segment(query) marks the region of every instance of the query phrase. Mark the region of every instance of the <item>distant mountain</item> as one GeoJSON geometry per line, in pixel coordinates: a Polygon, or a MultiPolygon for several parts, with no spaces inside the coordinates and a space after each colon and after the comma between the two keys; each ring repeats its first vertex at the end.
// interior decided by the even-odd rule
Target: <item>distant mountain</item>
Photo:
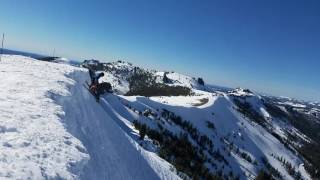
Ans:
{"type": "Polygon", "coordinates": [[[191,77],[176,72],[145,69],[123,61],[104,63],[94,60],[83,61],[80,67],[71,66],[66,58],[46,57],[40,61],[33,58],[17,55],[3,55],[0,66],[0,91],[0,156],[0,179],[135,179],[148,180],[152,179],[175,180],[184,179],[219,180],[272,179],[305,180],[318,179],[320,166],[320,107],[318,103],[305,102],[289,98],[260,95],[249,89],[243,88],[232,89],[209,85],[200,77],[191,77]],[[87,68],[106,74],[101,81],[111,82],[114,92],[101,95],[98,101],[86,84],[90,81],[87,68]]]}
{"type": "Polygon", "coordinates": [[[33,58],[36,59],[47,57],[45,55],[41,55],[39,54],[26,52],[13,50],[7,49],[3,49],[3,54],[18,55],[20,55],[33,58]]]}
{"type": "MultiPolygon", "coordinates": [[[[140,115],[132,120],[136,129],[143,131],[142,127],[146,127],[146,134],[151,140],[156,141],[160,144],[160,156],[173,164],[185,174],[190,175],[196,173],[189,170],[190,166],[175,162],[179,160],[179,154],[175,154],[174,151],[183,151],[175,148],[169,149],[165,147],[161,148],[166,143],[183,143],[179,142],[159,142],[173,136],[179,139],[180,135],[186,136],[195,152],[190,160],[202,164],[199,168],[207,168],[214,174],[222,175],[223,179],[245,178],[250,179],[257,176],[262,169],[276,179],[310,179],[304,168],[314,177],[318,177],[320,166],[320,158],[317,153],[320,148],[320,104],[300,101],[291,98],[267,96],[258,94],[248,89],[239,88],[233,89],[209,85],[201,78],[190,77],[176,72],[150,70],[135,66],[130,63],[121,61],[106,63],[101,63],[95,59],[83,62],[82,66],[105,72],[102,81],[110,82],[116,93],[129,96],[120,96],[121,101],[127,108],[130,113],[140,115]],[[179,87],[189,88],[190,92],[186,94],[179,87]],[[172,96],[172,91],[182,92],[172,96]],[[204,158],[200,162],[193,158],[204,158]],[[132,91],[139,92],[135,94],[129,93],[132,91]],[[172,160],[172,156],[178,159],[172,160]],[[162,150],[167,153],[161,154],[162,150]]],[[[119,104],[114,110],[119,111],[119,104]]],[[[118,114],[122,115],[122,109],[118,114]]],[[[200,173],[200,177],[205,176],[200,173]]],[[[189,156],[181,159],[190,158],[189,156]]]]}
{"type": "Polygon", "coordinates": [[[179,86],[188,88],[193,89],[209,91],[214,91],[216,90],[227,91],[231,89],[218,86],[210,85],[206,84],[200,77],[192,77],[188,76],[172,71],[162,71],[150,70],[135,66],[131,63],[121,61],[106,63],[102,63],[97,60],[85,60],[82,64],[83,67],[88,67],[94,70],[99,71],[105,71],[105,76],[101,79],[111,83],[114,89],[121,94],[125,94],[129,92],[130,88],[130,82],[137,82],[139,78],[144,80],[143,84],[149,84],[150,86],[153,84],[164,84],[168,86],[176,87],[179,86]]]}
{"type": "Polygon", "coordinates": [[[70,66],[68,59],[53,57],[42,57],[41,61],[20,55],[3,55],[0,64],[0,82],[1,101],[0,106],[0,152],[3,156],[0,161],[0,179],[137,179],[141,180],[158,179],[188,180],[193,179],[215,180],[220,179],[232,180],[259,179],[311,180],[319,178],[320,160],[320,104],[296,100],[291,98],[260,95],[249,89],[243,88],[232,89],[209,85],[200,77],[192,77],[171,71],[161,71],[146,69],[122,61],[103,63],[96,60],[88,60],[83,62],[80,67],[70,66]],[[105,74],[101,81],[110,82],[114,92],[101,95],[98,101],[88,89],[87,82],[90,81],[88,70],[82,67],[89,68],[105,74]]]}
{"type": "Polygon", "coordinates": [[[3,54],[15,55],[19,55],[29,57],[40,60],[46,61],[50,61],[60,63],[67,63],[73,65],[79,66],[80,65],[80,61],[76,60],[71,60],[66,58],[60,57],[53,57],[45,55],[35,54],[37,53],[32,53],[21,51],[7,49],[3,49],[3,54]]]}

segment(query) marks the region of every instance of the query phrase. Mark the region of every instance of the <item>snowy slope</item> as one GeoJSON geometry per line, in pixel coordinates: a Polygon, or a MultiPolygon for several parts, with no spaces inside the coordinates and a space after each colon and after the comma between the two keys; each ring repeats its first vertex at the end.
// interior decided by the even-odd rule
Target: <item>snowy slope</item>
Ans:
{"type": "MultiPolygon", "coordinates": [[[[103,80],[111,83],[116,93],[103,95],[99,104],[83,85],[89,78],[87,70],[65,64],[45,62],[21,56],[5,55],[0,63],[0,146],[0,179],[179,179],[198,178],[180,166],[176,169],[175,165],[182,165],[172,156],[159,155],[162,150],[168,150],[158,141],[147,135],[142,141],[134,122],[139,122],[144,124],[163,135],[171,133],[170,137],[175,136],[187,135],[187,139],[196,151],[196,155],[204,159],[203,164],[211,173],[220,175],[223,179],[254,179],[261,169],[279,172],[279,178],[286,179],[295,179],[298,173],[302,179],[311,179],[305,169],[303,158],[290,146],[300,145],[300,140],[285,146],[281,139],[287,140],[289,133],[295,134],[301,141],[310,142],[309,138],[282,119],[273,117],[265,105],[262,97],[248,90],[239,88],[228,92],[219,90],[215,91],[213,87],[200,85],[195,78],[172,72],[149,71],[159,83],[163,83],[164,73],[169,79],[168,85],[190,87],[193,93],[189,96],[160,96],[156,97],[130,96],[123,96],[129,89],[128,79],[137,68],[131,64],[123,62],[107,63],[103,64],[106,74],[103,80]],[[242,103],[252,111],[254,115],[262,118],[256,120],[240,107],[242,103]],[[289,164],[294,173],[288,171],[289,164]]],[[[281,104],[282,101],[277,103],[281,107],[285,105],[301,111],[305,109],[298,102],[281,104]]],[[[306,105],[312,114],[318,111],[318,105],[306,105]]],[[[186,162],[187,166],[193,167],[195,162],[186,162]]],[[[198,171],[204,171],[203,167],[198,171]]]]}
{"type": "Polygon", "coordinates": [[[185,86],[191,88],[197,89],[201,89],[201,87],[196,80],[196,79],[189,76],[185,75],[175,72],[168,72],[156,71],[155,74],[156,75],[159,82],[163,82],[163,78],[165,73],[166,73],[166,75],[169,79],[172,82],[168,84],[178,86],[185,86]]]}
{"type": "Polygon", "coordinates": [[[0,158],[0,179],[6,178],[13,179],[139,179],[179,179],[174,173],[168,170],[171,166],[153,154],[146,152],[125,133],[94,99],[82,85],[84,81],[88,79],[88,74],[86,70],[68,65],[44,62],[21,56],[4,55],[0,64],[0,72],[1,76],[0,85],[1,100],[0,105],[0,158]]]}
{"type": "Polygon", "coordinates": [[[1,73],[0,88],[1,99],[0,108],[0,151],[1,155],[0,168],[0,177],[16,179],[25,178],[37,179],[46,178],[56,178],[60,177],[68,179],[72,179],[78,176],[81,170],[88,160],[89,157],[80,141],[72,136],[65,128],[62,122],[64,113],[61,106],[57,105],[52,98],[54,96],[66,96],[70,94],[65,86],[66,83],[72,83],[71,79],[69,79],[64,75],[73,72],[74,68],[67,66],[36,61],[32,59],[19,56],[3,56],[0,65],[0,75],[1,73]]]}
{"type": "MultiPolygon", "coordinates": [[[[225,95],[214,95],[210,93],[204,93],[199,97],[154,97],[150,98],[140,97],[131,97],[121,96],[117,103],[119,105],[111,107],[123,117],[119,120],[124,122],[124,124],[131,124],[126,121],[131,121],[138,119],[152,127],[156,127],[155,123],[147,119],[154,119],[155,117],[146,118],[136,113],[136,110],[144,112],[147,108],[158,114],[157,110],[164,108],[177,113],[184,119],[189,121],[198,128],[200,132],[206,135],[212,139],[215,145],[215,149],[219,149],[231,166],[229,167],[222,163],[216,163],[219,170],[224,166],[226,175],[230,170],[239,175],[241,179],[254,178],[260,169],[264,167],[261,161],[262,157],[266,158],[281,174],[286,179],[293,179],[288,173],[283,165],[273,156],[276,155],[285,159],[298,168],[303,166],[303,162],[299,158],[286,148],[274,137],[263,128],[256,124],[251,123],[234,110],[232,101],[225,95]],[[233,151],[228,150],[228,144],[232,143],[234,147],[238,147],[240,150],[249,154],[257,164],[250,163],[245,160],[238,154],[233,151]],[[217,131],[213,132],[207,128],[206,121],[212,121],[215,125],[217,131]],[[200,106],[191,106],[202,98],[208,98],[208,102],[200,106]],[[125,108],[120,105],[130,104],[132,109],[125,108]],[[232,156],[227,156],[230,151],[232,156]]],[[[177,134],[183,130],[175,125],[165,124],[165,127],[177,134]]],[[[310,179],[303,168],[299,172],[305,175],[304,179],[310,179]]],[[[107,101],[115,103],[115,99],[107,95],[107,101]]],[[[214,171],[214,167],[208,166],[214,171]]]]}
{"type": "MultiPolygon", "coordinates": [[[[167,72],[152,70],[146,70],[125,62],[104,63],[105,68],[104,71],[106,75],[102,80],[111,83],[117,94],[124,94],[129,91],[129,85],[128,80],[136,70],[148,72],[155,78],[157,83],[162,83],[172,86],[182,86],[190,88],[193,93],[189,96],[164,97],[164,96],[147,98],[142,96],[115,96],[107,95],[103,101],[104,108],[113,119],[117,121],[121,128],[125,130],[137,142],[141,143],[137,137],[138,130],[131,124],[137,121],[140,123],[145,124],[150,128],[163,134],[163,128],[171,132],[178,137],[182,133],[188,134],[188,139],[201,155],[205,150],[205,166],[212,172],[226,178],[252,179],[256,177],[261,169],[278,173],[278,178],[289,179],[295,179],[302,176],[302,179],[311,179],[304,169],[304,160],[293,147],[301,147],[302,143],[312,141],[308,137],[284,119],[272,116],[264,104],[265,98],[247,89],[238,88],[233,90],[206,85],[200,85],[196,78],[184,75],[174,72],[167,72]],[[163,116],[163,112],[168,113],[168,111],[176,116],[179,116],[184,121],[191,123],[192,127],[196,128],[199,135],[208,137],[213,143],[212,148],[208,145],[204,147],[200,147],[200,137],[194,136],[183,127],[175,122],[171,119],[163,116]],[[292,141],[291,136],[297,137],[297,141],[292,141]],[[213,124],[214,129],[208,127],[208,123],[213,124]],[[289,145],[283,142],[290,141],[289,145]],[[165,83],[164,79],[165,75],[167,79],[165,83]],[[244,110],[240,108],[249,108],[244,110]]],[[[163,149],[157,140],[148,137],[142,143],[144,149],[151,150],[158,154],[163,149]]],[[[317,116],[317,109],[315,104],[310,109],[310,114],[317,116]]],[[[289,100],[286,104],[297,108],[302,108],[305,106],[289,103],[293,100],[289,100]]],[[[173,164],[175,163],[173,156],[164,159],[173,164]]]]}
{"type": "MultiPolygon", "coordinates": [[[[102,63],[98,67],[102,66],[104,70],[105,76],[101,78],[101,81],[106,81],[110,83],[115,91],[119,94],[126,94],[129,90],[129,84],[128,80],[134,73],[138,69],[144,72],[148,72],[155,78],[157,83],[164,83],[163,78],[165,73],[168,78],[170,82],[166,83],[167,85],[174,86],[182,86],[194,89],[204,90],[205,89],[209,90],[214,88],[210,86],[203,86],[199,84],[195,78],[175,72],[167,72],[152,70],[145,69],[135,66],[130,63],[121,61],[116,61],[118,62],[102,63]]],[[[87,62],[82,65],[87,66],[91,62],[87,62]]],[[[92,66],[97,66],[96,64],[92,66]]]]}

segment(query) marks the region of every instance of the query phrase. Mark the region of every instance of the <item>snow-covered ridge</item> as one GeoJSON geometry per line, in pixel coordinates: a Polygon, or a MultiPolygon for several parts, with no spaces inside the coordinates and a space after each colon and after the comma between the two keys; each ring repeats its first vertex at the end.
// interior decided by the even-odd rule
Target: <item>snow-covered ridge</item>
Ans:
{"type": "MultiPolygon", "coordinates": [[[[211,173],[225,178],[254,179],[261,170],[278,172],[278,177],[285,179],[294,179],[299,176],[303,179],[311,179],[309,175],[305,170],[303,158],[289,147],[299,145],[301,141],[310,141],[310,139],[283,119],[273,116],[265,102],[266,98],[248,90],[239,88],[232,91],[216,91],[200,83],[198,79],[172,72],[147,71],[153,74],[158,82],[170,85],[179,85],[191,88],[194,93],[188,96],[162,96],[156,97],[126,96],[115,94],[108,94],[101,97],[100,103],[96,103],[94,97],[82,86],[89,78],[87,70],[68,65],[38,61],[21,56],[4,56],[0,64],[0,74],[2,78],[0,82],[0,152],[2,159],[0,163],[0,178],[19,179],[168,179],[192,178],[196,174],[205,177],[208,173],[205,168],[211,173]],[[201,160],[192,159],[186,163],[179,161],[179,154],[172,155],[175,146],[164,146],[163,141],[170,144],[172,136],[178,138],[173,142],[177,143],[181,135],[190,142],[189,148],[193,149],[201,160]],[[148,128],[147,135],[141,140],[140,130],[137,126],[137,122],[146,124],[148,128]],[[299,140],[285,146],[282,140],[289,140],[288,133],[296,135],[299,140]],[[149,132],[159,132],[163,137],[162,141],[154,139],[155,135],[149,132]],[[192,171],[198,163],[202,163],[202,170],[192,171]],[[248,111],[261,118],[255,120],[248,111]],[[179,171],[173,165],[180,164],[179,171]],[[165,76],[170,80],[164,82],[165,76]],[[249,109],[240,109],[244,107],[249,109]]],[[[107,73],[103,81],[111,82],[119,94],[127,92],[129,87],[127,78],[138,68],[129,63],[120,62],[102,64],[101,69],[107,73]]],[[[281,105],[270,100],[273,104],[281,105]]],[[[186,159],[188,155],[182,153],[186,159]]],[[[96,64],[92,61],[87,64],[96,64]]]]}
{"type": "Polygon", "coordinates": [[[0,75],[1,73],[0,88],[1,99],[0,106],[0,151],[1,155],[0,168],[0,177],[5,178],[20,179],[29,178],[33,179],[50,178],[58,178],[73,179],[79,176],[83,167],[89,159],[89,157],[82,143],[68,132],[62,122],[64,114],[63,108],[55,103],[55,97],[66,96],[70,95],[67,85],[75,84],[73,80],[66,77],[65,75],[75,71],[74,67],[37,61],[33,59],[21,56],[9,56],[3,55],[0,64],[0,75]]]}
{"type": "MultiPolygon", "coordinates": [[[[102,81],[110,82],[117,93],[124,94],[129,91],[129,86],[128,79],[137,69],[148,72],[156,79],[157,83],[162,83],[175,86],[182,86],[190,88],[194,94],[190,96],[166,97],[153,97],[147,100],[143,97],[134,97],[120,96],[122,100],[113,108],[116,112],[121,106],[119,114],[124,116],[125,121],[124,124],[130,124],[136,121],[143,124],[147,124],[147,127],[152,128],[156,131],[161,131],[163,125],[155,123],[161,119],[162,114],[167,112],[162,109],[170,110],[168,112],[179,116],[184,120],[191,123],[201,133],[212,141],[216,148],[211,151],[220,152],[225,159],[227,163],[216,163],[214,159],[215,154],[211,160],[212,152],[208,152],[208,161],[215,163],[206,165],[212,172],[218,174],[222,171],[223,176],[233,171],[234,175],[243,178],[250,178],[255,177],[260,169],[263,169],[263,163],[260,158],[265,158],[280,175],[286,179],[295,178],[302,175],[306,179],[310,179],[309,175],[302,169],[304,161],[289,151],[294,151],[292,147],[284,147],[284,141],[291,141],[288,137],[297,137],[296,141],[292,142],[291,146],[300,147],[302,143],[311,142],[308,137],[292,125],[285,119],[274,117],[269,111],[271,107],[265,105],[265,97],[253,92],[248,89],[238,88],[231,90],[224,88],[217,88],[200,83],[199,79],[191,77],[174,72],[170,72],[151,70],[145,70],[129,63],[121,62],[103,63],[104,68],[101,69],[107,74],[102,81]],[[248,146],[243,146],[237,139],[229,140],[232,134],[235,136],[239,135],[240,139],[246,142],[248,146]],[[208,121],[217,129],[212,136],[212,131],[207,130],[208,121]],[[290,168],[286,165],[282,165],[280,159],[289,162],[290,166],[295,166],[295,168],[290,168]],[[234,121],[231,122],[223,118],[224,115],[230,118],[235,115],[234,121]],[[238,147],[236,153],[230,151],[230,144],[234,147],[238,147]],[[288,168],[295,171],[294,175],[288,175],[288,168]],[[220,117],[216,118],[211,116],[219,113],[224,112],[220,117]],[[261,144],[262,141],[272,148],[267,148],[261,144]],[[141,115],[151,113],[152,116],[142,117],[141,115]],[[241,124],[246,127],[239,127],[233,124],[241,124]],[[123,112],[123,106],[125,106],[128,112],[123,112]],[[223,132],[218,133],[218,129],[223,129],[223,132]],[[243,128],[247,130],[243,132],[239,130],[243,128]],[[202,111],[195,111],[198,109],[206,109],[202,111]],[[211,123],[211,118],[217,119],[211,123]],[[227,111],[227,109],[234,109],[234,111],[227,111]],[[238,152],[245,153],[239,156],[238,152]],[[259,128],[259,134],[255,131],[259,128]],[[213,111],[216,107],[219,110],[213,111]],[[220,125],[215,124],[221,121],[220,125]],[[248,156],[251,162],[248,163],[248,156]],[[263,137],[260,137],[262,131],[263,137]],[[227,162],[232,162],[231,165],[227,162]],[[243,138],[246,136],[250,138],[243,138]]],[[[165,125],[168,120],[169,124],[164,129],[168,130],[177,136],[180,133],[189,133],[171,123],[170,119],[162,121],[165,125]]],[[[189,135],[190,140],[195,143],[195,147],[199,149],[198,140],[189,135]]],[[[284,113],[288,113],[284,107],[279,107],[284,113]]],[[[286,102],[294,100],[286,98],[286,102]]],[[[300,109],[305,109],[300,105],[300,109]]],[[[171,161],[170,157],[167,161],[171,161]]]]}
{"type": "Polygon", "coordinates": [[[155,155],[144,150],[124,132],[102,107],[102,106],[95,102],[94,97],[83,87],[83,83],[88,79],[88,73],[86,69],[74,67],[69,65],[40,61],[22,56],[4,55],[0,64],[0,87],[1,100],[0,105],[0,179],[161,179],[179,179],[173,172],[171,165],[155,155]]]}
{"type": "Polygon", "coordinates": [[[111,62],[107,63],[101,63],[96,60],[87,60],[82,63],[82,66],[88,66],[99,71],[104,71],[105,75],[101,80],[104,81],[110,82],[113,88],[116,92],[120,94],[126,94],[129,90],[129,84],[128,79],[137,71],[147,72],[151,74],[155,78],[157,83],[163,83],[172,86],[180,86],[187,87],[193,89],[198,89],[200,90],[209,89],[207,90],[214,89],[210,86],[206,86],[199,84],[198,79],[194,77],[187,76],[176,72],[168,72],[152,70],[144,69],[140,67],[135,66],[130,63],[122,61],[111,62]],[[164,80],[164,76],[168,79],[166,83],[164,80]]]}
{"type": "MultiPolygon", "coordinates": [[[[169,120],[163,119],[161,109],[165,109],[171,112],[177,113],[182,119],[192,123],[196,129],[198,129],[200,134],[209,137],[213,142],[214,146],[213,151],[218,152],[223,156],[228,163],[228,165],[210,156],[210,153],[206,154],[213,164],[208,163],[207,167],[213,172],[217,173],[220,170],[227,175],[231,170],[235,176],[241,179],[254,178],[260,169],[265,167],[261,159],[262,157],[267,159],[281,174],[284,179],[294,179],[288,173],[286,169],[277,158],[284,159],[296,167],[300,167],[303,163],[301,159],[285,148],[283,144],[262,127],[250,121],[236,111],[235,112],[233,103],[227,95],[214,94],[203,92],[201,96],[197,96],[184,98],[179,96],[175,97],[154,97],[150,98],[121,96],[120,104],[126,105],[128,112],[124,112],[120,106],[115,106],[114,109],[128,121],[132,122],[136,120],[146,124],[152,128],[157,129],[157,123],[161,124],[162,128],[166,129],[176,134],[186,132],[180,127],[169,120]],[[193,105],[200,99],[207,99],[204,105],[198,106],[193,105]],[[147,116],[142,116],[137,112],[147,112],[147,110],[152,112],[147,116]],[[215,128],[212,130],[207,127],[207,122],[213,123],[215,128]],[[249,154],[250,160],[243,159],[241,153],[249,154]],[[126,115],[129,111],[130,116],[126,115]],[[232,143],[232,149],[230,146],[232,143]]],[[[300,172],[305,179],[309,179],[303,168],[300,172]]],[[[116,100],[107,97],[108,102],[116,100]]],[[[190,139],[197,147],[197,143],[190,139]]]]}

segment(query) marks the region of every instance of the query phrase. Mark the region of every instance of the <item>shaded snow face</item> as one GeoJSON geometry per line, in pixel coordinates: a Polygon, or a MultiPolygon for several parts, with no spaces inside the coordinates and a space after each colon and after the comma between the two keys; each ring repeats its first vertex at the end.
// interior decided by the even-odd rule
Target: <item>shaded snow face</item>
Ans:
{"type": "Polygon", "coordinates": [[[71,179],[76,179],[80,173],[83,166],[89,159],[84,147],[81,142],[66,131],[63,122],[64,113],[61,107],[54,102],[57,98],[69,95],[67,85],[71,85],[75,82],[66,75],[79,69],[66,65],[37,61],[30,58],[19,56],[12,56],[4,55],[0,64],[0,155],[1,159],[0,164],[0,179],[4,178],[17,179],[52,179],[56,178],[71,179]]]}
{"type": "MultiPolygon", "coordinates": [[[[311,179],[305,171],[303,167],[303,161],[289,150],[268,131],[258,124],[254,123],[242,114],[238,112],[230,97],[226,94],[219,94],[197,91],[197,96],[153,97],[148,98],[144,97],[134,96],[129,97],[125,96],[120,96],[120,100],[112,96],[106,96],[106,103],[111,104],[108,107],[109,111],[114,112],[119,116],[118,121],[135,131],[129,121],[137,120],[141,123],[147,124],[149,128],[158,130],[160,123],[162,128],[166,129],[174,134],[178,135],[181,133],[188,133],[186,130],[175,124],[173,120],[162,118],[163,109],[167,110],[187,121],[197,128],[200,135],[205,135],[213,141],[213,151],[218,152],[225,158],[228,163],[225,163],[216,159],[210,155],[207,148],[203,150],[210,162],[214,162],[215,166],[209,163],[205,164],[212,172],[217,173],[220,169],[224,174],[228,174],[231,170],[235,176],[239,175],[241,179],[254,178],[261,169],[265,168],[262,158],[267,160],[273,167],[277,169],[283,178],[288,179],[293,179],[281,162],[277,158],[282,158],[293,165],[302,175],[306,179],[311,179]],[[208,99],[204,103],[198,106],[197,105],[201,99],[208,99]],[[213,123],[215,128],[209,128],[207,122],[213,123]]],[[[196,141],[189,135],[189,139],[192,144],[200,149],[196,141]]],[[[267,112],[260,114],[270,118],[269,114],[267,112]]],[[[258,108],[262,103],[253,102],[258,108]]]]}

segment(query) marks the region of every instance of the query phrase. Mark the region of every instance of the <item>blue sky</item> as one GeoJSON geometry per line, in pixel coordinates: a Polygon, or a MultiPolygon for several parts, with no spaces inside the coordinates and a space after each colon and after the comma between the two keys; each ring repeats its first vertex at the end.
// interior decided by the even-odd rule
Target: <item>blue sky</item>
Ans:
{"type": "Polygon", "coordinates": [[[282,0],[242,0],[193,1],[185,0],[163,0],[159,1],[145,0],[111,1],[103,0],[99,1],[65,0],[46,1],[38,0],[2,0],[0,7],[0,32],[6,32],[6,48],[22,50],[46,54],[50,54],[55,47],[57,55],[75,59],[95,58],[108,61],[122,59],[145,67],[163,70],[173,70],[198,77],[203,77],[207,83],[233,87],[239,86],[270,94],[288,96],[310,100],[320,100],[320,1],[314,0],[282,0]]]}

